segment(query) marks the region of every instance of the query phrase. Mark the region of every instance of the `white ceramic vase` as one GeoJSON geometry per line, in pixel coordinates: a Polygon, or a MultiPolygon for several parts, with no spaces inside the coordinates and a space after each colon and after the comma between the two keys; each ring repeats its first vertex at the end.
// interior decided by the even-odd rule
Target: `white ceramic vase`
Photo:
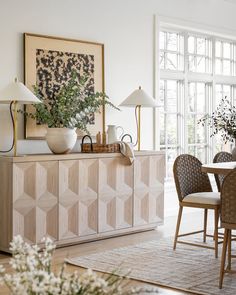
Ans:
{"type": "Polygon", "coordinates": [[[108,142],[109,144],[119,141],[123,134],[124,134],[124,131],[123,127],[114,125],[108,125],[107,133],[108,137],[108,142]],[[117,130],[120,129],[121,129],[121,133],[118,137],[117,130]]]}
{"type": "Polygon", "coordinates": [[[76,142],[77,138],[77,134],[75,129],[65,128],[49,128],[47,129],[46,140],[48,145],[51,151],[55,154],[65,154],[70,152],[73,148],[76,142]]]}

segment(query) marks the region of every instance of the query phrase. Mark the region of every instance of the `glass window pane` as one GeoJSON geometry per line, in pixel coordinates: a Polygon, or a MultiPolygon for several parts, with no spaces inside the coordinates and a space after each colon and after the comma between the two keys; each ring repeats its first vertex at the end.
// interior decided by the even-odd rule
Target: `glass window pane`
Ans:
{"type": "Polygon", "coordinates": [[[234,76],[236,75],[236,63],[235,62],[231,62],[232,67],[231,70],[231,75],[234,76]]]}
{"type": "Polygon", "coordinates": [[[166,56],[167,60],[166,61],[166,68],[169,69],[173,70],[177,70],[177,54],[167,53],[166,56]]]}
{"type": "Polygon", "coordinates": [[[222,151],[223,149],[224,144],[221,138],[221,135],[220,134],[216,134],[215,136],[214,134],[214,145],[215,153],[222,151]]]}
{"type": "Polygon", "coordinates": [[[194,52],[194,38],[195,37],[191,36],[189,37],[188,38],[188,52],[193,54],[194,52]]]}
{"type": "Polygon", "coordinates": [[[223,97],[223,92],[222,85],[220,84],[216,84],[216,94],[215,109],[219,104],[220,102],[223,97]]]}
{"type": "Polygon", "coordinates": [[[189,112],[195,112],[195,83],[189,83],[189,112]]]}
{"type": "MultiPolygon", "coordinates": [[[[196,130],[196,143],[205,143],[206,141],[206,137],[205,126],[202,126],[202,124],[198,124],[196,130]]],[[[197,117],[197,121],[201,118],[203,117],[200,115],[198,116],[197,117]]]]}
{"type": "Polygon", "coordinates": [[[165,63],[164,56],[165,56],[163,52],[160,52],[160,68],[163,69],[164,69],[165,65],[165,63]]]}
{"type": "Polygon", "coordinates": [[[189,55],[189,70],[191,71],[195,71],[195,56],[191,55],[189,55]]]}
{"type": "Polygon", "coordinates": [[[175,148],[168,148],[167,151],[167,176],[169,177],[173,177],[173,165],[175,160],[177,156],[177,149],[175,148]]]}
{"type": "Polygon", "coordinates": [[[195,147],[193,146],[189,146],[188,149],[188,153],[191,155],[195,156],[195,147]]]}
{"type": "Polygon", "coordinates": [[[221,42],[220,41],[216,41],[215,53],[216,57],[221,57],[222,52],[221,51],[221,42]]]}
{"type": "Polygon", "coordinates": [[[174,80],[169,80],[165,83],[167,83],[167,97],[170,98],[176,98],[177,94],[177,82],[174,80]]]}
{"type": "Polygon", "coordinates": [[[160,32],[159,42],[160,50],[160,68],[163,69],[174,70],[178,70],[182,71],[184,67],[184,40],[183,36],[176,33],[168,32],[162,32],[164,31],[160,32]]]}
{"type": "Polygon", "coordinates": [[[195,116],[193,115],[188,115],[188,123],[187,121],[188,129],[188,143],[191,144],[195,143],[195,126],[196,128],[195,120],[195,116]]]}
{"type": "Polygon", "coordinates": [[[160,48],[160,49],[164,49],[165,39],[165,33],[164,32],[160,32],[160,40],[159,38],[160,42],[159,44],[160,48]]]}
{"type": "Polygon", "coordinates": [[[217,107],[221,100],[226,96],[231,99],[231,85],[217,84],[216,85],[216,100],[215,107],[217,107]]]}
{"type": "Polygon", "coordinates": [[[221,69],[222,63],[220,59],[216,59],[215,64],[215,70],[216,74],[222,74],[222,70],[221,69]]]}
{"type": "Polygon", "coordinates": [[[205,84],[203,83],[197,83],[197,95],[196,99],[197,109],[196,111],[199,113],[205,113],[205,107],[206,109],[205,100],[206,100],[205,97],[205,84]]]}
{"type": "Polygon", "coordinates": [[[235,59],[236,53],[236,44],[227,42],[223,42],[217,41],[216,44],[216,63],[215,67],[216,71],[215,70],[216,74],[223,75],[229,75],[234,76],[235,74],[235,65],[236,57],[235,59]]]}
{"type": "Polygon", "coordinates": [[[167,131],[167,144],[177,144],[177,115],[173,114],[167,114],[166,116],[166,120],[168,123],[166,127],[167,131]]]}
{"type": "Polygon", "coordinates": [[[231,91],[229,90],[231,90],[231,86],[229,85],[223,85],[223,97],[227,96],[227,97],[231,99],[231,94],[230,96],[231,91]]]}
{"type": "Polygon", "coordinates": [[[223,57],[226,58],[230,58],[230,43],[223,43],[223,57]]]}
{"type": "Polygon", "coordinates": [[[182,35],[178,35],[179,40],[178,45],[178,50],[180,53],[181,54],[185,53],[184,52],[184,37],[182,35]]]}
{"type": "Polygon", "coordinates": [[[196,157],[203,163],[207,162],[206,161],[206,158],[205,147],[196,147],[196,157]]]}
{"type": "Polygon", "coordinates": [[[223,60],[223,74],[226,75],[230,75],[230,61],[228,60],[223,60]]]}
{"type": "Polygon", "coordinates": [[[160,108],[160,127],[159,125],[160,131],[160,143],[161,145],[165,145],[165,132],[166,128],[165,123],[165,115],[163,114],[163,110],[164,109],[160,108]]]}
{"type": "Polygon", "coordinates": [[[164,84],[164,80],[160,80],[160,86],[159,97],[160,101],[159,102],[161,106],[164,106],[164,94],[165,96],[164,90],[165,92],[164,86],[165,88],[164,84]]]}
{"type": "Polygon", "coordinates": [[[176,112],[177,110],[177,81],[172,80],[168,80],[170,81],[167,81],[167,98],[166,107],[167,111],[172,112],[176,112]]]}
{"type": "Polygon", "coordinates": [[[191,36],[188,38],[189,66],[189,70],[194,72],[198,72],[202,73],[207,72],[207,73],[212,71],[212,57],[211,59],[212,52],[211,54],[212,48],[212,43],[211,39],[202,38],[198,37],[191,36]]]}
{"type": "MultiPolygon", "coordinates": [[[[232,43],[219,40],[213,43],[211,38],[191,35],[187,39],[188,44],[184,44],[184,35],[173,32],[160,32],[159,42],[160,50],[160,68],[171,70],[169,71],[161,71],[166,80],[162,80],[160,84],[160,102],[162,106],[159,110],[160,126],[160,139],[162,147],[166,151],[167,165],[167,175],[172,178],[172,170],[173,160],[177,155],[179,151],[187,152],[182,145],[178,147],[178,134],[183,140],[188,142],[189,152],[200,158],[204,163],[208,149],[208,136],[208,127],[197,124],[198,119],[202,117],[208,110],[211,114],[212,108],[211,97],[215,97],[213,104],[213,109],[215,109],[222,98],[226,96],[236,102],[236,86],[224,84],[222,82],[228,83],[227,76],[223,81],[223,77],[216,77],[216,81],[222,81],[221,84],[216,84],[215,93],[211,94],[211,87],[204,82],[205,76],[200,73],[210,73],[213,67],[217,75],[233,75],[236,70],[236,44],[232,43]],[[170,71],[184,71],[184,61],[188,62],[187,79],[190,81],[188,91],[187,104],[187,117],[184,116],[185,102],[181,100],[184,93],[183,84],[171,79],[179,79],[180,75],[178,77],[177,73],[171,74],[170,71]],[[184,46],[188,47],[188,55],[184,57],[184,46]],[[212,48],[215,53],[214,59],[212,56],[212,48]],[[188,71],[199,73],[194,75],[188,71]],[[185,133],[189,135],[185,139],[185,133]],[[179,131],[177,127],[181,127],[179,131]],[[215,63],[213,66],[213,59],[215,63]]],[[[214,150],[220,150],[222,146],[219,138],[214,137],[214,150]]]]}
{"type": "Polygon", "coordinates": [[[178,70],[179,70],[183,71],[184,67],[184,56],[183,55],[179,55],[178,57],[179,59],[178,66],[178,70]]]}
{"type": "Polygon", "coordinates": [[[166,107],[168,112],[177,112],[177,98],[175,97],[171,97],[173,98],[168,98],[167,101],[167,105],[166,107]]]}
{"type": "Polygon", "coordinates": [[[197,57],[197,67],[196,71],[198,72],[202,72],[202,73],[206,71],[205,62],[205,57],[197,57]]]}
{"type": "Polygon", "coordinates": [[[201,38],[197,38],[197,54],[205,55],[206,48],[205,47],[205,39],[201,38]]]}
{"type": "Polygon", "coordinates": [[[167,50],[177,51],[177,34],[175,33],[167,33],[167,50]]]}

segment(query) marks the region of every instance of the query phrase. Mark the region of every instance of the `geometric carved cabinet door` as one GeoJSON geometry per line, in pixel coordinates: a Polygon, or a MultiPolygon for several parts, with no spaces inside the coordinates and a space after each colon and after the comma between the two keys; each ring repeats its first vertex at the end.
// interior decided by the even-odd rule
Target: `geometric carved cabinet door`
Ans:
{"type": "Polygon", "coordinates": [[[40,243],[43,237],[47,236],[55,240],[58,240],[58,161],[48,161],[46,162],[34,162],[14,163],[13,166],[13,236],[20,234],[25,240],[31,243],[40,243]]]}
{"type": "Polygon", "coordinates": [[[99,160],[99,228],[99,232],[113,231],[113,230],[131,227],[133,224],[133,165],[127,165],[127,160],[124,158],[104,158],[99,160]]]}
{"type": "Polygon", "coordinates": [[[97,233],[97,213],[98,183],[98,159],[84,159],[82,160],[67,160],[59,162],[59,239],[67,239],[90,235],[97,233]]]}
{"type": "Polygon", "coordinates": [[[136,157],[134,167],[134,226],[149,224],[147,223],[155,223],[157,222],[162,223],[164,216],[163,217],[164,195],[164,155],[158,155],[156,156],[144,156],[136,157]]]}

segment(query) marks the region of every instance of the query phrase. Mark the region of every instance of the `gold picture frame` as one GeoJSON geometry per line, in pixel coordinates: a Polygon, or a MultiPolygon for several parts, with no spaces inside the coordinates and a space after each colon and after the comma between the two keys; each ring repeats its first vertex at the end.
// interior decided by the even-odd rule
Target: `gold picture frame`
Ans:
{"type": "MultiPolygon", "coordinates": [[[[88,70],[88,72],[92,82],[91,82],[94,92],[104,92],[104,44],[64,38],[26,33],[24,33],[24,71],[25,85],[32,90],[34,85],[43,85],[42,88],[51,89],[49,92],[44,91],[44,95],[46,93],[50,96],[53,91],[58,91],[59,83],[61,79],[65,80],[68,75],[63,73],[72,69],[76,69],[80,73],[88,70]],[[47,85],[45,86],[45,77],[47,77],[47,85]],[[46,87],[48,84],[51,87],[46,87]]],[[[37,122],[30,118],[25,118],[25,139],[41,139],[45,138],[46,132],[46,126],[37,124],[37,122]]],[[[91,124],[89,124],[88,128],[92,136],[95,136],[98,131],[105,132],[105,107],[102,107],[100,113],[96,113],[91,120],[91,124]]],[[[32,111],[34,108],[30,105],[26,105],[26,111],[32,111]]],[[[83,132],[78,130],[78,136],[84,136],[83,132]]]]}

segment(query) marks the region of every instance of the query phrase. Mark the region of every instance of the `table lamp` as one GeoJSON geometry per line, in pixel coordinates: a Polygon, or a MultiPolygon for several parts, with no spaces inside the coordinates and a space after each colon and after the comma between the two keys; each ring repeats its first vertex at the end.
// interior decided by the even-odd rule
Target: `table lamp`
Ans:
{"type": "Polygon", "coordinates": [[[148,95],[145,91],[141,89],[141,86],[136,90],[131,93],[119,106],[130,107],[135,107],[135,115],[137,126],[137,139],[138,151],[140,151],[141,141],[141,107],[158,107],[157,101],[152,97],[148,95]],[[137,114],[137,110],[138,112],[138,117],[137,114]]]}
{"type": "Polygon", "coordinates": [[[11,83],[3,89],[0,93],[0,102],[1,104],[5,104],[13,102],[14,108],[14,113],[13,118],[14,122],[13,127],[14,127],[13,131],[14,145],[14,156],[17,156],[17,116],[18,104],[28,104],[41,103],[41,102],[24,84],[20,82],[18,82],[17,77],[14,82],[11,83]]]}

